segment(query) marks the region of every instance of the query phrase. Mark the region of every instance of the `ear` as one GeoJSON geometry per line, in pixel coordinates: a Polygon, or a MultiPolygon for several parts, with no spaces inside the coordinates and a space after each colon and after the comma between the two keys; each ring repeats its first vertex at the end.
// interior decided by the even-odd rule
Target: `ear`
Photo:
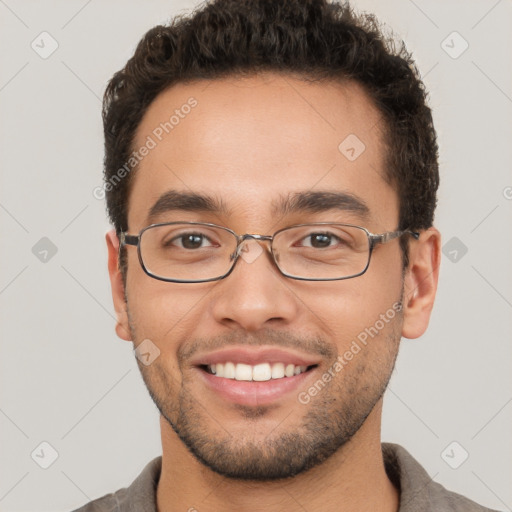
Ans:
{"type": "Polygon", "coordinates": [[[404,279],[403,317],[402,336],[411,339],[420,337],[427,329],[437,289],[440,263],[441,259],[441,235],[436,228],[432,227],[420,233],[420,238],[416,241],[411,241],[409,248],[409,263],[404,279]]]}
{"type": "Polygon", "coordinates": [[[125,293],[122,275],[119,269],[118,263],[119,247],[119,241],[114,228],[106,233],[106,240],[108,252],[108,265],[113,301],[117,317],[116,332],[119,338],[128,341],[132,341],[129,326],[127,310],[127,306],[125,300],[125,293]]]}

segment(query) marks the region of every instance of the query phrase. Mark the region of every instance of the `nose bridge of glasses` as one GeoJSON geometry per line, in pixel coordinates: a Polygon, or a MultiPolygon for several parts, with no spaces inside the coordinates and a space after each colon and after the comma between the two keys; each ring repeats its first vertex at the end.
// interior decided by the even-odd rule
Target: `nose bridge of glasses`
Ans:
{"type": "Polygon", "coordinates": [[[239,243],[241,243],[252,239],[258,241],[270,241],[274,238],[273,237],[268,235],[252,234],[245,234],[239,236],[239,243]]]}
{"type": "MultiPolygon", "coordinates": [[[[248,243],[253,242],[256,244],[258,254],[262,252],[262,250],[260,242],[272,242],[273,237],[268,235],[252,234],[245,234],[238,237],[238,243],[236,251],[232,256],[232,259],[239,256],[243,253],[249,252],[248,243]]],[[[270,245],[267,245],[267,250],[271,251],[270,250],[270,245]]]]}

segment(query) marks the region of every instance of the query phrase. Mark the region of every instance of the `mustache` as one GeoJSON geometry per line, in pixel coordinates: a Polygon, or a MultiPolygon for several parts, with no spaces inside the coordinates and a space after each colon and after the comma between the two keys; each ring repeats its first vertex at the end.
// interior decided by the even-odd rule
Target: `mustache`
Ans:
{"type": "Polygon", "coordinates": [[[320,337],[302,336],[295,335],[289,332],[270,329],[265,329],[257,332],[249,333],[242,331],[232,331],[229,333],[213,337],[205,338],[198,338],[182,344],[178,350],[178,360],[180,364],[185,362],[199,352],[208,352],[232,346],[267,346],[281,348],[292,348],[307,353],[317,355],[331,359],[337,356],[337,348],[320,337]]]}

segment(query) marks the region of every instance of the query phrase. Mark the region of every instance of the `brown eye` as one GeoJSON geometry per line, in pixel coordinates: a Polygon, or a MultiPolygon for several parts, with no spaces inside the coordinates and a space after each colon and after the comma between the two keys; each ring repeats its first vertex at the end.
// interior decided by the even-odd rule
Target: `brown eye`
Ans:
{"type": "Polygon", "coordinates": [[[199,249],[207,247],[212,246],[212,244],[207,236],[203,234],[199,233],[182,233],[164,242],[164,247],[169,248],[175,247],[180,248],[192,250],[199,249]]]}
{"type": "Polygon", "coordinates": [[[195,249],[201,247],[203,240],[204,236],[195,234],[191,234],[189,235],[181,236],[180,239],[181,239],[181,243],[184,248],[191,249],[195,249]]]}
{"type": "Polygon", "coordinates": [[[330,246],[333,237],[330,235],[319,233],[318,234],[314,234],[310,235],[310,242],[312,247],[319,248],[324,248],[330,246]]]}
{"type": "Polygon", "coordinates": [[[330,247],[342,244],[343,242],[340,238],[335,235],[331,233],[311,233],[302,239],[300,246],[309,247],[321,249],[330,247]]]}

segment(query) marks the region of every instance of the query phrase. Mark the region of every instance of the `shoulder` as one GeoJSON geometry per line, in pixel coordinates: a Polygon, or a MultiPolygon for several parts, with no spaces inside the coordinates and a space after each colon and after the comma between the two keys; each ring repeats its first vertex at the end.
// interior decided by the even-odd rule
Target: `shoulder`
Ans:
{"type": "Polygon", "coordinates": [[[123,500],[123,495],[126,491],[125,487],[116,492],[104,496],[96,499],[87,503],[81,507],[72,512],[119,512],[119,502],[123,500]]]}
{"type": "Polygon", "coordinates": [[[448,490],[443,486],[433,480],[419,463],[409,452],[399,445],[390,443],[382,443],[383,456],[387,473],[389,477],[400,490],[400,505],[399,512],[497,512],[478,504],[466,497],[448,490]]]}
{"type": "Polygon", "coordinates": [[[162,458],[160,455],[148,463],[134,481],[128,487],[120,489],[113,493],[108,494],[87,503],[72,512],[156,512],[156,491],[160,475],[162,458]]]}

